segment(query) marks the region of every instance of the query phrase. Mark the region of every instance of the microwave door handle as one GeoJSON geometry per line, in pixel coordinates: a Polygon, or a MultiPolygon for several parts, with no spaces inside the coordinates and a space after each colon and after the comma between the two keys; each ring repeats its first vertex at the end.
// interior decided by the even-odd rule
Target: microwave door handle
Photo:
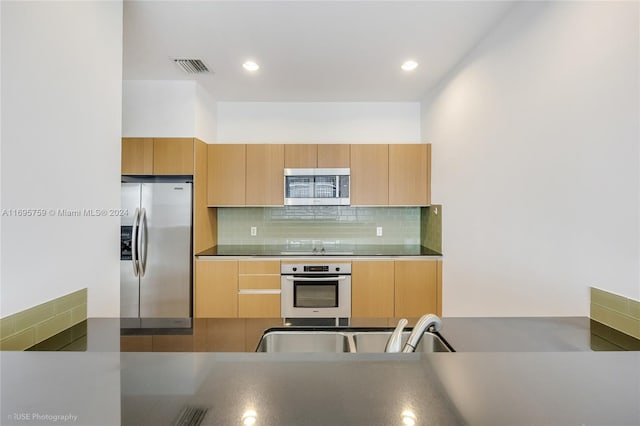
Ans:
{"type": "Polygon", "coordinates": [[[288,281],[334,281],[339,280],[337,281],[345,280],[347,276],[327,277],[319,277],[315,278],[311,277],[303,277],[287,276],[284,278],[288,281]]]}
{"type": "Polygon", "coordinates": [[[134,274],[135,278],[139,276],[139,272],[138,249],[137,245],[138,243],[138,233],[140,214],[139,208],[135,208],[132,231],[131,249],[132,257],[132,262],[134,274]]]}

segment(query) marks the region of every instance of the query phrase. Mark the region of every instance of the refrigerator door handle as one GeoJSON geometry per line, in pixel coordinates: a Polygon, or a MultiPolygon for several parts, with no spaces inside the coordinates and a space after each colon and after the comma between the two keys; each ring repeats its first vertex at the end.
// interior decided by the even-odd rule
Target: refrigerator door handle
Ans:
{"type": "Polygon", "coordinates": [[[140,216],[140,212],[139,208],[135,208],[132,231],[132,242],[131,246],[132,258],[132,262],[134,274],[135,278],[139,276],[138,246],[138,231],[140,216]]]}
{"type": "Polygon", "coordinates": [[[145,274],[147,263],[147,226],[146,209],[141,207],[140,217],[138,245],[139,267],[140,275],[142,278],[145,274]]]}

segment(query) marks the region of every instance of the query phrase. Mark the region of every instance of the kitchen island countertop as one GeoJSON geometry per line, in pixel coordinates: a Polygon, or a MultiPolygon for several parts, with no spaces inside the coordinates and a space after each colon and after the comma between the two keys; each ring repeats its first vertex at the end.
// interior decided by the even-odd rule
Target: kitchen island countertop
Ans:
{"type": "MultiPolygon", "coordinates": [[[[543,425],[640,425],[640,352],[591,351],[586,343],[589,339],[589,318],[444,318],[442,332],[460,353],[371,354],[165,353],[131,353],[109,352],[109,346],[97,334],[109,332],[104,319],[96,333],[88,326],[89,351],[85,352],[3,352],[0,359],[2,371],[2,424],[83,424],[172,425],[181,414],[207,410],[201,425],[241,425],[253,409],[258,425],[402,425],[405,417],[417,424],[543,425]],[[533,329],[540,330],[517,343],[511,337],[533,329]]],[[[102,338],[113,343],[115,336],[102,338]]]]}
{"type": "Polygon", "coordinates": [[[303,354],[189,353],[10,352],[2,354],[2,425],[47,424],[113,425],[173,425],[186,409],[208,410],[201,425],[241,425],[243,416],[253,409],[259,425],[402,425],[404,417],[414,418],[416,424],[443,425],[474,424],[481,425],[636,425],[640,424],[640,352],[508,352],[408,354],[303,354]],[[74,416],[63,422],[55,416],[74,416]]]}

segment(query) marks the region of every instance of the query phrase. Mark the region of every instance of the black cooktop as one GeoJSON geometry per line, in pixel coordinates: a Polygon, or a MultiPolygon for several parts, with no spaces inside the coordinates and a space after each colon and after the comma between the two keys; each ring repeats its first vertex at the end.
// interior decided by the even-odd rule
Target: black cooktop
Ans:
{"type": "Polygon", "coordinates": [[[342,256],[346,257],[363,256],[440,256],[443,254],[436,251],[420,245],[362,245],[340,244],[327,246],[317,245],[316,246],[292,244],[285,244],[281,245],[217,245],[195,255],[202,256],[312,256],[342,256]]]}

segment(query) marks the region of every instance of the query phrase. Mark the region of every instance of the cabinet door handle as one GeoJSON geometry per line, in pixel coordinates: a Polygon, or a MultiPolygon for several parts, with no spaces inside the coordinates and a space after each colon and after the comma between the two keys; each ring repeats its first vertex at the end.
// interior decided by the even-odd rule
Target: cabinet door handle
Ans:
{"type": "Polygon", "coordinates": [[[303,277],[287,276],[284,278],[288,281],[317,281],[315,282],[322,281],[338,281],[345,280],[347,276],[327,277],[319,277],[315,278],[311,277],[303,277]]]}
{"type": "Polygon", "coordinates": [[[279,289],[241,289],[240,291],[239,289],[239,294],[257,294],[255,295],[262,294],[281,294],[281,290],[279,289]]]}

